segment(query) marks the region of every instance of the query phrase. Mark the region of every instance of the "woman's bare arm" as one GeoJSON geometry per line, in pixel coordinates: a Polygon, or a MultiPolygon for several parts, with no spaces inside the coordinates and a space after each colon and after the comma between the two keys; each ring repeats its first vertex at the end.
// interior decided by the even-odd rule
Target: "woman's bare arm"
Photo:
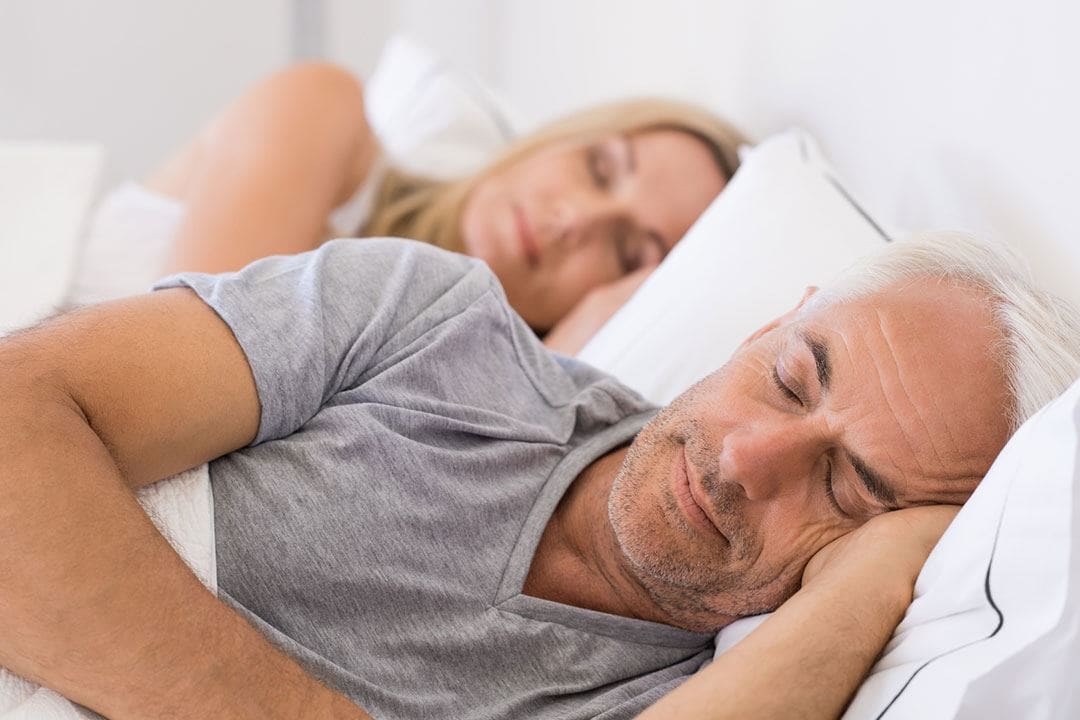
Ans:
{"type": "Polygon", "coordinates": [[[176,157],[148,179],[147,186],[183,201],[185,214],[178,228],[164,272],[191,270],[210,272],[235,270],[262,256],[301,252],[314,248],[323,238],[328,212],[348,198],[365,179],[379,148],[365,118],[362,87],[356,78],[344,69],[325,63],[309,63],[291,67],[268,78],[228,106],[176,157]]]}
{"type": "Polygon", "coordinates": [[[802,588],[747,637],[639,716],[640,720],[807,719],[838,718],[907,610],[916,577],[930,552],[954,516],[958,508],[939,506],[914,508],[883,514],[823,549],[808,565],[802,588]]]}
{"type": "Polygon", "coordinates": [[[613,282],[593,289],[579,302],[545,335],[543,341],[545,346],[554,351],[566,355],[576,355],[607,322],[629,299],[657,266],[651,265],[640,269],[613,282]]]}
{"type": "Polygon", "coordinates": [[[321,686],[204,588],[142,512],[131,490],[249,443],[258,431],[259,402],[247,360],[226,325],[190,291],[170,290],[85,309],[0,342],[0,579],[0,665],[47,686],[111,718],[368,718],[346,699],[321,686]]]}

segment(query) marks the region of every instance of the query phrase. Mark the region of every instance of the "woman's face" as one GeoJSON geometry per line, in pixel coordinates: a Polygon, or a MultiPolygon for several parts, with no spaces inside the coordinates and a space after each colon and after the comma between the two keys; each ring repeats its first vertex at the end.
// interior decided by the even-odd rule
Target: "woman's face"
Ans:
{"type": "Polygon", "coordinates": [[[548,330],[591,290],[642,268],[657,265],[726,184],[709,150],[700,140],[684,132],[664,129],[606,136],[589,143],[570,141],[550,145],[482,179],[467,197],[462,214],[462,230],[465,253],[486,261],[503,285],[511,304],[533,328],[548,330]]]}

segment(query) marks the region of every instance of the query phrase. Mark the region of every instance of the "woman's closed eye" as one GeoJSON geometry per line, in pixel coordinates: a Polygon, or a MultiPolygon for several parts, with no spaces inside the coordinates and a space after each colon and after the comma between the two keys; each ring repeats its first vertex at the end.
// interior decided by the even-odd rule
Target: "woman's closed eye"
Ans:
{"type": "Polygon", "coordinates": [[[585,161],[588,172],[593,183],[598,189],[606,189],[610,187],[614,178],[615,171],[614,160],[604,146],[600,144],[588,145],[585,151],[585,161]]]}
{"type": "Polygon", "coordinates": [[[620,269],[623,275],[632,273],[642,268],[654,266],[661,262],[664,257],[663,245],[655,236],[634,227],[628,222],[621,222],[616,225],[615,231],[614,244],[620,269]]]}

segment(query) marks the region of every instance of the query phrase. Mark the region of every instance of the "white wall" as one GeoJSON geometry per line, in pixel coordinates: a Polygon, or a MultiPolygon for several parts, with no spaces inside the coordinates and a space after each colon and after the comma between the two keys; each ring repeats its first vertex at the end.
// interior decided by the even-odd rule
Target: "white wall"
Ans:
{"type": "Polygon", "coordinates": [[[135,0],[6,0],[0,3],[0,138],[103,142],[107,147],[106,181],[141,176],[202,123],[213,110],[257,78],[286,62],[290,53],[289,0],[170,0],[158,2],[135,0]]]}
{"type": "Polygon", "coordinates": [[[362,76],[370,74],[385,40],[395,33],[405,33],[443,56],[457,68],[492,81],[502,60],[498,53],[501,48],[498,42],[505,3],[500,0],[455,0],[448,2],[432,0],[326,0],[327,35],[326,56],[357,71],[362,76]]]}
{"type": "Polygon", "coordinates": [[[528,118],[547,119],[584,105],[628,95],[655,94],[726,107],[743,90],[741,23],[755,0],[551,0],[541,3],[530,0],[506,0],[503,10],[495,80],[528,118]]]}
{"type": "Polygon", "coordinates": [[[363,75],[369,74],[387,37],[396,32],[408,32],[449,59],[456,66],[491,80],[497,65],[496,21],[501,3],[496,0],[396,0],[33,0],[0,0],[0,140],[94,141],[107,147],[104,187],[145,174],[199,128],[222,105],[258,79],[296,58],[298,37],[323,42],[315,53],[345,64],[363,75]],[[303,14],[322,21],[321,33],[304,27],[303,14]]]}
{"type": "Polygon", "coordinates": [[[384,0],[325,0],[326,45],[325,52],[326,56],[349,67],[363,77],[369,75],[375,66],[382,43],[394,30],[398,23],[398,3],[384,0]]]}

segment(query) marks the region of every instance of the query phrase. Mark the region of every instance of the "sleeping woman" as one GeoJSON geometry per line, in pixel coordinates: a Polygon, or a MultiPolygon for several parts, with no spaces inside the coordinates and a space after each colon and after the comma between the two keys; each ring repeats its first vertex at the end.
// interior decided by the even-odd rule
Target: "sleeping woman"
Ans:
{"type": "Polygon", "coordinates": [[[324,63],[308,63],[277,72],[234,101],[142,184],[128,184],[106,197],[93,222],[70,300],[79,304],[142,291],[159,275],[188,269],[213,273],[237,269],[262,256],[307,251],[333,236],[399,236],[412,238],[485,260],[502,284],[512,307],[556,350],[574,354],[633,292],[723,188],[739,164],[736,149],[745,140],[731,125],[692,105],[664,100],[626,101],[583,111],[558,121],[515,143],[480,173],[455,181],[435,181],[406,173],[388,164],[365,118],[362,86],[349,71],[324,63]],[[117,265],[129,268],[118,283],[117,265]]]}

